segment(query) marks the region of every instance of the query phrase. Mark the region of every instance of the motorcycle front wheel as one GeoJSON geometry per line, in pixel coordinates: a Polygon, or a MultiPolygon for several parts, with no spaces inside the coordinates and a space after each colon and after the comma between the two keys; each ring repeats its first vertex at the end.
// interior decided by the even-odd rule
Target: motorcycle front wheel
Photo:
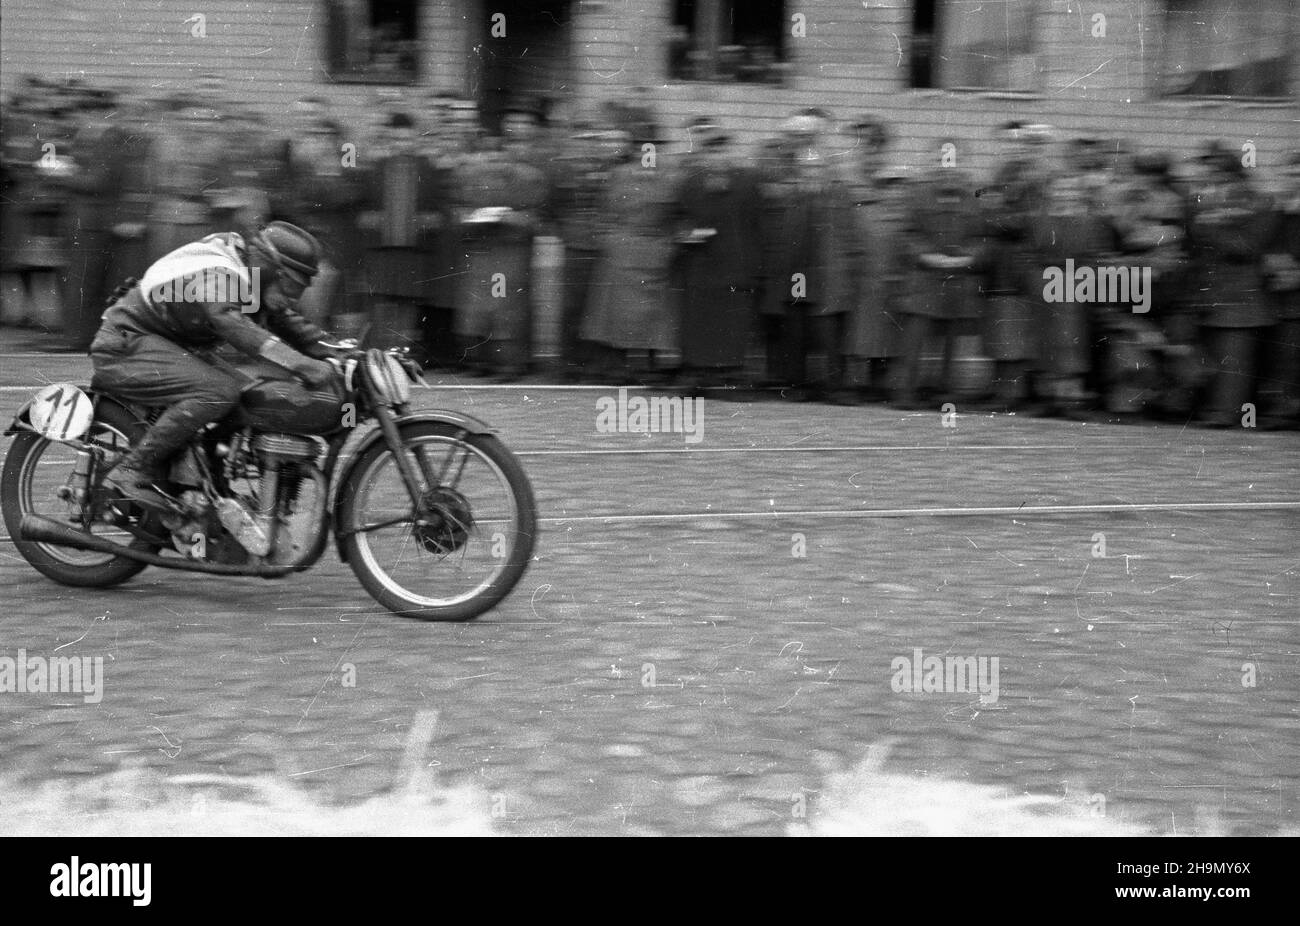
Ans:
{"type": "Polygon", "coordinates": [[[537,533],[537,515],[531,486],[517,458],[493,435],[469,434],[441,422],[412,422],[400,427],[401,440],[414,465],[416,451],[424,454],[437,478],[421,483],[422,514],[417,514],[390,447],[383,440],[371,446],[350,468],[340,491],[337,522],[345,559],[367,592],[387,609],[402,616],[431,621],[464,621],[476,618],[502,601],[520,580],[529,564],[537,533]]]}

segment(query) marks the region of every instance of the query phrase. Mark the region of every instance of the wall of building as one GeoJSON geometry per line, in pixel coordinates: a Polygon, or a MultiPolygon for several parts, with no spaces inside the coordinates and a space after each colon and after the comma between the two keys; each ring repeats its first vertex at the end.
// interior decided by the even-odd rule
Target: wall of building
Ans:
{"type": "MultiPolygon", "coordinates": [[[[1209,136],[1256,144],[1260,167],[1275,165],[1300,142],[1300,66],[1291,70],[1296,99],[1280,104],[1160,100],[1151,91],[1157,65],[1163,0],[1105,4],[1084,0],[1040,0],[1036,24],[1038,69],[1032,94],[1005,95],[907,89],[911,0],[791,0],[787,8],[806,17],[807,36],[786,39],[792,74],[787,86],[670,81],[666,70],[671,0],[573,0],[568,12],[571,61],[568,70],[546,64],[548,85],[572,92],[570,111],[592,114],[601,102],[638,86],[650,86],[669,137],[683,139],[686,120],[702,113],[722,119],[745,146],[771,134],[795,107],[819,105],[842,117],[872,110],[895,125],[897,166],[917,168],[937,162],[942,144],[956,145],[959,166],[987,171],[996,155],[992,128],[1011,118],[1047,121],[1068,135],[1085,132],[1126,139],[1136,148],[1167,148],[1186,156],[1209,136]],[[1091,36],[1093,12],[1107,13],[1107,37],[1091,36]]],[[[185,89],[198,74],[224,74],[230,94],[276,114],[307,93],[324,96],[339,105],[345,122],[363,127],[375,111],[375,87],[330,82],[322,63],[324,7],[318,0],[205,0],[206,39],[190,35],[195,5],[174,0],[7,0],[0,29],[0,87],[9,91],[27,74],[128,86],[163,95],[185,89]]],[[[493,4],[484,0],[438,0],[422,5],[423,85],[460,91],[473,89],[484,28],[493,4]]],[[[1300,13],[1275,27],[1300,32],[1300,13]]]]}
{"type": "MultiPolygon", "coordinates": [[[[0,89],[11,91],[29,74],[52,80],[79,80],[161,97],[191,89],[197,77],[210,74],[223,76],[229,97],[252,104],[271,115],[285,112],[297,98],[309,95],[323,96],[339,106],[346,120],[363,125],[375,110],[376,86],[331,81],[324,66],[325,10],[320,0],[205,0],[200,4],[169,0],[6,0],[0,31],[0,89]],[[195,7],[202,10],[204,36],[193,35],[195,7]]],[[[424,38],[422,68],[424,85],[463,90],[470,70],[470,3],[428,2],[421,7],[420,33],[424,38]]]]}
{"type": "MultiPolygon", "coordinates": [[[[1292,69],[1293,99],[1279,104],[1159,100],[1151,90],[1159,64],[1159,34],[1165,4],[1160,0],[1105,4],[1082,0],[1041,0],[1036,19],[1037,74],[1032,94],[993,94],[908,89],[908,54],[912,14],[911,0],[791,0],[786,10],[806,17],[806,37],[785,40],[793,75],[786,86],[670,81],[667,66],[667,38],[671,22],[671,5],[665,0],[589,0],[580,4],[574,35],[578,93],[588,106],[637,84],[653,86],[668,127],[679,134],[689,117],[703,113],[724,120],[746,144],[773,133],[784,116],[797,107],[818,105],[842,118],[868,111],[882,115],[896,127],[898,165],[912,168],[937,163],[943,143],[957,145],[958,165],[986,171],[995,156],[994,126],[1013,118],[1048,122],[1067,134],[1090,133],[1125,139],[1137,148],[1163,148],[1184,155],[1194,152],[1205,138],[1220,137],[1236,143],[1255,142],[1261,168],[1280,163],[1287,152],[1300,148],[1300,65],[1292,69]],[[1092,37],[1093,13],[1106,13],[1106,38],[1092,37]]],[[[1294,48],[1300,46],[1300,12],[1274,26],[1292,31],[1294,48]]]]}

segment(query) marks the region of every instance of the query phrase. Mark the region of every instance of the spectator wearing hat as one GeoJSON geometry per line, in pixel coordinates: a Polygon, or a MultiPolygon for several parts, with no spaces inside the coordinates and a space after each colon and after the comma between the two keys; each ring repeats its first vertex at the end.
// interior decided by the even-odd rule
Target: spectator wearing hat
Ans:
{"type": "Polygon", "coordinates": [[[456,332],[470,352],[470,361],[494,371],[498,379],[514,379],[526,373],[531,357],[531,274],[534,237],[539,233],[549,191],[546,176],[536,162],[532,144],[537,135],[541,112],[530,100],[511,104],[503,112],[500,150],[483,152],[466,162],[457,178],[459,215],[468,264],[458,292],[456,332]]]}
{"type": "Polygon", "coordinates": [[[860,117],[852,126],[851,172],[847,180],[852,206],[854,252],[859,257],[851,267],[853,295],[846,352],[855,368],[852,372],[863,395],[882,400],[886,395],[891,363],[897,355],[902,322],[902,291],[906,260],[903,243],[905,189],[900,177],[886,173],[885,159],[889,141],[889,129],[879,117],[868,115],[860,117]]]}
{"type": "Polygon", "coordinates": [[[155,197],[149,223],[149,258],[153,261],[183,245],[215,231],[211,197],[214,192],[229,187],[231,152],[222,134],[219,114],[202,100],[181,95],[171,98],[152,147],[150,166],[155,197]]]}
{"type": "Polygon", "coordinates": [[[1200,314],[1204,348],[1203,361],[1210,383],[1201,414],[1207,426],[1232,427],[1241,423],[1245,403],[1256,402],[1260,363],[1268,331],[1274,323],[1275,306],[1265,289],[1264,253],[1273,222],[1267,198],[1256,189],[1235,152],[1218,143],[1210,145],[1203,156],[1208,174],[1194,195],[1189,226],[1189,236],[1193,274],[1190,297],[1200,314]]]}
{"type": "Polygon", "coordinates": [[[282,152],[282,173],[276,178],[265,176],[258,178],[280,196],[272,201],[275,217],[290,221],[314,235],[324,250],[315,296],[310,306],[304,306],[304,313],[323,326],[332,315],[350,312],[357,307],[364,277],[365,247],[356,218],[367,197],[365,169],[350,163],[345,167],[342,129],[330,118],[323,102],[311,101],[313,113],[285,143],[282,152]]]}
{"type": "Polygon", "coordinates": [[[765,179],[764,224],[766,241],[762,309],[766,322],[769,365],[775,351],[780,385],[792,388],[792,399],[815,399],[842,387],[844,354],[852,296],[853,267],[857,262],[850,195],[847,186],[832,167],[824,145],[830,117],[822,109],[810,108],[797,111],[784,124],[784,150],[789,153],[776,171],[768,171],[765,179]],[[815,355],[823,362],[820,369],[810,374],[809,359],[815,355]]]}
{"type": "Polygon", "coordinates": [[[1037,268],[1029,237],[1034,216],[1039,212],[1049,175],[1042,154],[1043,132],[1026,132],[1023,122],[1010,121],[999,128],[996,134],[1001,144],[1000,165],[990,185],[981,190],[979,201],[985,240],[976,263],[980,274],[982,346],[994,362],[992,406],[1008,411],[1026,408],[1030,398],[1031,380],[1041,363],[1038,308],[1041,291],[1041,268],[1037,268]]]}
{"type": "Polygon", "coordinates": [[[939,342],[942,364],[938,385],[941,396],[952,388],[950,377],[956,355],[958,337],[977,334],[978,300],[977,260],[982,229],[976,209],[975,187],[968,175],[954,168],[942,168],[915,186],[909,209],[907,293],[899,358],[890,401],[899,408],[917,408],[922,380],[921,357],[929,342],[939,342]]]}
{"type": "Polygon", "coordinates": [[[83,103],[81,125],[73,139],[71,149],[75,154],[73,169],[68,181],[70,197],[69,258],[63,283],[63,329],[70,346],[87,348],[97,330],[107,297],[117,282],[108,279],[112,250],[112,231],[122,187],[121,175],[126,165],[121,156],[124,139],[115,117],[115,104],[112,97],[97,95],[83,103]]]}
{"type": "Polygon", "coordinates": [[[792,193],[791,179],[793,175],[794,151],[784,133],[767,138],[759,145],[757,170],[762,211],[758,230],[761,252],[761,279],[758,297],[759,321],[765,352],[765,385],[789,387],[790,364],[786,346],[786,305],[779,297],[780,283],[778,276],[789,242],[782,237],[783,224],[780,220],[786,207],[785,202],[792,193]]]}
{"type": "Polygon", "coordinates": [[[1044,273],[1051,267],[1062,273],[1070,260],[1075,266],[1095,268],[1116,247],[1107,209],[1100,196],[1106,185],[1093,156],[1096,140],[1086,139],[1072,143],[1067,168],[1056,172],[1044,186],[1041,206],[1032,219],[1030,238],[1038,273],[1038,297],[1034,303],[1043,355],[1043,390],[1054,413],[1080,416],[1090,399],[1086,387],[1093,370],[1093,333],[1099,323],[1097,305],[1072,299],[1046,299],[1043,287],[1044,273]]]}
{"type": "Polygon", "coordinates": [[[596,374],[604,378],[657,377],[661,355],[678,349],[678,331],[670,300],[670,266],[674,251],[673,238],[678,228],[677,201],[672,179],[659,158],[648,159],[642,153],[642,144],[661,144],[662,138],[635,138],[623,131],[616,162],[611,169],[600,210],[600,251],[593,275],[589,301],[582,325],[581,338],[597,345],[601,356],[596,374]]]}
{"type": "Polygon", "coordinates": [[[110,228],[111,232],[106,280],[110,294],[128,279],[140,276],[148,266],[149,244],[148,224],[154,196],[153,150],[156,142],[152,128],[153,108],[147,100],[123,100],[117,112],[116,120],[120,129],[119,143],[108,157],[117,163],[109,171],[114,175],[117,191],[110,228]]]}
{"type": "Polygon", "coordinates": [[[462,367],[464,348],[458,342],[455,330],[459,293],[466,262],[465,249],[462,245],[462,230],[455,207],[459,178],[465,165],[473,162],[480,138],[477,103],[445,91],[437,94],[422,140],[422,149],[432,163],[439,178],[438,185],[449,199],[448,221],[432,232],[429,275],[433,302],[425,316],[423,335],[426,355],[434,363],[449,368],[462,367]]]}
{"type": "Polygon", "coordinates": [[[360,214],[358,224],[368,243],[364,263],[368,292],[378,300],[373,337],[378,343],[421,344],[424,316],[437,299],[437,284],[430,260],[436,232],[450,222],[450,194],[422,149],[413,119],[403,111],[391,112],[383,139],[383,153],[362,178],[364,211],[360,214]]]}
{"type": "Polygon", "coordinates": [[[603,129],[592,121],[575,124],[572,135],[554,164],[551,215],[564,249],[559,344],[562,379],[573,383],[584,378],[596,362],[589,345],[581,336],[584,315],[591,293],[591,284],[599,256],[602,203],[613,157],[615,132],[603,129]]]}
{"type": "Polygon", "coordinates": [[[1118,264],[1151,269],[1151,286],[1148,311],[1139,315],[1119,306],[1110,317],[1110,330],[1104,333],[1106,344],[1106,405],[1110,412],[1131,413],[1152,409],[1184,419],[1191,408],[1191,397],[1200,374],[1195,317],[1186,311],[1185,286],[1189,267],[1185,250],[1188,201],[1174,182],[1167,154],[1146,151],[1132,157],[1130,175],[1120,178],[1110,205],[1112,223],[1120,252],[1118,264]]]}
{"type": "Polygon", "coordinates": [[[754,169],[736,163],[729,146],[730,138],[714,120],[699,116],[688,125],[689,151],[686,156],[677,195],[680,226],[675,281],[681,315],[681,342],[683,373],[691,383],[738,372],[744,363],[755,320],[755,297],[761,274],[761,245],[753,233],[762,215],[758,179],[754,169]]]}

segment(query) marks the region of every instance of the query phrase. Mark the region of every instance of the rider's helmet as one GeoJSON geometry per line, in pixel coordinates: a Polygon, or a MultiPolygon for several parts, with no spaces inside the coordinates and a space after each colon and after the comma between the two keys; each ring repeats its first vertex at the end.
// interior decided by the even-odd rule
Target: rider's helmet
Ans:
{"type": "Polygon", "coordinates": [[[313,277],[317,274],[321,257],[321,246],[315,237],[303,229],[287,222],[273,221],[250,237],[248,244],[250,257],[255,264],[271,274],[271,278],[265,281],[268,285],[281,275],[296,283],[302,288],[309,286],[313,277]]]}

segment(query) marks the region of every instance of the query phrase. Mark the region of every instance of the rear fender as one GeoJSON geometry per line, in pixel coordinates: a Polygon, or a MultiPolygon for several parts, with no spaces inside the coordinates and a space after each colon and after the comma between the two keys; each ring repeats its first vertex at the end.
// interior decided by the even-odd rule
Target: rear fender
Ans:
{"type": "MultiPolygon", "coordinates": [[[[111,397],[89,388],[82,388],[83,393],[90,397],[97,414],[102,404],[108,403],[116,406],[121,409],[124,413],[147,425],[147,420],[136,410],[111,397]]],[[[2,434],[6,436],[14,436],[25,431],[30,432],[35,431],[30,418],[32,400],[28,399],[20,408],[12,421],[2,434]]]]}

